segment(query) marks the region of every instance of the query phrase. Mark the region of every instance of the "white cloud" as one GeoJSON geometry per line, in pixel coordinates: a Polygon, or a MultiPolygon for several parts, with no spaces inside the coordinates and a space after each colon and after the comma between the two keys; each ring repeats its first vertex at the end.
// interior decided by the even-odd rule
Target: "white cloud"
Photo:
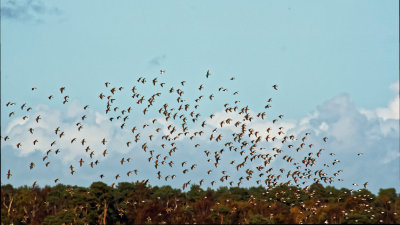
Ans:
{"type": "Polygon", "coordinates": [[[395,95],[393,99],[390,100],[387,106],[388,107],[381,107],[371,110],[362,109],[361,112],[362,113],[368,117],[369,119],[372,118],[376,117],[382,120],[386,120],[391,119],[399,120],[400,118],[400,106],[399,85],[399,81],[392,83],[389,87],[389,89],[393,91],[395,95]]]}
{"type": "Polygon", "coordinates": [[[400,186],[400,181],[392,178],[399,175],[400,144],[399,141],[399,104],[398,87],[398,83],[392,84],[389,88],[397,90],[395,97],[390,101],[387,107],[367,110],[365,109],[358,109],[347,94],[343,94],[335,97],[323,103],[309,116],[300,120],[298,124],[294,129],[298,133],[307,130],[312,130],[317,137],[328,136],[328,141],[324,148],[331,152],[337,153],[335,157],[340,159],[344,172],[344,184],[351,188],[351,183],[362,183],[368,181],[372,189],[376,191],[380,188],[385,187],[400,186]],[[364,153],[360,157],[356,153],[364,153]]]}
{"type": "MultiPolygon", "coordinates": [[[[164,135],[170,135],[169,125],[176,126],[176,131],[172,137],[183,131],[180,123],[173,120],[166,121],[165,118],[157,118],[157,122],[153,125],[152,120],[139,119],[128,122],[124,130],[120,128],[121,120],[108,121],[109,116],[92,110],[83,110],[83,106],[77,102],[72,100],[65,111],[53,109],[45,105],[40,105],[34,108],[32,115],[25,121],[18,117],[9,123],[5,133],[12,138],[6,142],[2,142],[2,146],[10,146],[22,156],[31,155],[36,148],[44,154],[50,148],[59,148],[64,153],[62,159],[65,164],[84,156],[88,160],[88,154],[84,149],[88,144],[95,153],[94,158],[101,160],[108,168],[114,168],[115,163],[119,164],[118,158],[128,156],[138,160],[135,165],[139,165],[142,169],[141,176],[151,178],[157,184],[163,183],[155,178],[154,156],[161,153],[161,158],[168,155],[168,160],[174,160],[174,168],[164,165],[163,175],[172,174],[177,174],[177,181],[184,182],[191,178],[194,184],[203,177],[208,183],[212,179],[219,179],[221,170],[231,171],[231,176],[237,178],[243,175],[243,171],[236,171],[235,166],[242,161],[244,156],[250,153],[246,150],[243,155],[238,155],[241,150],[239,142],[233,144],[240,150],[231,152],[223,145],[228,141],[233,139],[232,133],[240,133],[241,125],[236,127],[234,122],[246,123],[246,129],[252,129],[262,137],[262,141],[256,144],[258,148],[263,147],[265,153],[275,154],[270,150],[274,147],[284,149],[284,154],[296,156],[296,161],[300,161],[307,154],[306,150],[289,152],[287,148],[288,144],[298,144],[306,132],[312,132],[306,141],[306,149],[311,151],[315,149],[324,148],[326,152],[334,152],[337,156],[331,157],[325,152],[325,158],[321,157],[318,163],[332,163],[328,160],[338,159],[342,162],[338,166],[324,169],[332,172],[334,168],[348,170],[345,176],[345,184],[358,183],[369,181],[372,188],[377,188],[384,184],[388,186],[394,186],[400,183],[382,175],[382,168],[391,168],[400,156],[397,151],[399,147],[399,117],[394,116],[396,112],[394,105],[398,103],[398,94],[386,108],[369,110],[363,109],[358,109],[347,94],[342,94],[323,103],[315,110],[303,118],[298,120],[282,119],[273,124],[270,118],[263,120],[257,117],[254,111],[249,110],[249,114],[254,118],[251,122],[243,120],[244,114],[222,111],[214,113],[214,118],[199,119],[198,123],[188,128],[189,136],[182,135],[174,141],[178,148],[172,157],[168,153],[172,147],[167,141],[160,139],[164,135]],[[217,168],[213,166],[214,161],[207,162],[207,158],[213,159],[214,153],[225,147],[224,155],[221,160],[221,165],[217,168]],[[197,169],[185,175],[181,174],[183,169],[179,164],[183,161],[188,161],[188,164],[197,164],[197,169]],[[223,138],[222,142],[208,141],[214,128],[218,128],[215,135],[221,134],[223,138]],[[139,143],[134,142],[135,137],[130,130],[135,125],[141,134],[139,143]],[[189,142],[189,137],[199,130],[204,130],[204,134],[189,142]],[[53,133],[57,126],[66,133],[61,139],[53,133]],[[294,135],[296,139],[283,144],[281,140],[284,136],[294,135]],[[273,142],[266,142],[265,138],[267,134],[278,139],[273,142]],[[221,129],[220,122],[229,118],[233,119],[229,125],[225,123],[221,129]],[[149,149],[145,153],[141,148],[143,142],[147,142],[149,149]],[[109,157],[104,158],[101,152],[106,148],[110,153],[109,157]],[[154,150],[153,160],[148,162],[149,150],[154,150]],[[84,128],[78,132],[76,124],[80,120],[84,128]],[[39,114],[43,119],[38,123],[33,119],[39,114]],[[204,149],[209,150],[213,154],[206,158],[204,149]],[[17,150],[15,145],[19,142],[23,143],[21,149],[17,150]],[[212,175],[202,174],[209,169],[213,169],[212,175]],[[102,138],[108,140],[106,147],[101,144],[102,138]],[[49,147],[52,140],[57,142],[57,146],[49,147]],[[87,142],[84,147],[80,142],[83,137],[87,142]],[[83,122],[81,118],[82,114],[87,114],[87,118],[83,122]],[[35,129],[33,135],[27,131],[31,127],[35,129]],[[204,129],[200,125],[203,120],[207,121],[204,129]],[[69,143],[74,136],[77,140],[74,144],[69,143]],[[356,155],[360,152],[364,152],[362,159],[356,155]],[[150,133],[154,135],[152,141],[148,140],[150,133]],[[34,146],[33,139],[38,139],[39,143],[34,146]],[[323,136],[328,138],[327,144],[322,140],[323,136]],[[161,143],[166,143],[165,149],[160,148],[161,143]],[[193,148],[194,144],[200,144],[201,148],[193,148]],[[126,141],[131,141],[131,146],[127,148],[126,141]],[[143,124],[149,124],[149,127],[142,129],[143,124]],[[280,126],[284,133],[279,136],[280,126]],[[157,128],[161,129],[159,133],[153,132],[157,128]],[[311,143],[315,144],[313,148],[307,147],[311,143]],[[231,160],[235,160],[235,165],[230,165],[231,160]],[[271,128],[270,133],[265,132],[267,128],[271,128]],[[105,160],[111,157],[114,161],[105,160]]],[[[283,154],[272,160],[270,166],[276,169],[281,167],[289,170],[291,166],[281,160],[283,154]]],[[[244,137],[249,142],[256,140],[255,135],[249,136],[244,137]]],[[[253,162],[246,165],[254,170],[257,165],[253,162]]],[[[259,178],[255,175],[252,182],[259,178]]]]}
{"type": "Polygon", "coordinates": [[[376,109],[376,115],[384,120],[391,119],[397,119],[397,121],[400,117],[400,111],[399,96],[397,96],[397,97],[390,101],[387,107],[385,108],[380,108],[376,109]]]}
{"type": "Polygon", "coordinates": [[[54,153],[57,148],[63,153],[63,161],[68,163],[79,157],[88,157],[91,151],[94,151],[94,159],[102,159],[101,153],[107,146],[102,146],[101,141],[104,138],[110,141],[115,131],[116,127],[106,119],[106,116],[92,110],[83,111],[83,106],[76,101],[72,101],[64,111],[57,109],[51,108],[47,105],[40,105],[36,106],[26,120],[19,117],[11,121],[8,125],[5,133],[10,137],[10,141],[2,142],[2,146],[11,146],[22,156],[26,156],[31,154],[36,150],[46,153],[50,148],[54,153]],[[82,125],[82,128],[79,132],[77,124],[79,121],[82,125]],[[34,121],[39,114],[42,119],[38,122],[34,121]],[[83,121],[81,117],[86,114],[88,118],[83,121]],[[22,145],[18,150],[16,146],[19,142],[22,145]],[[88,146],[92,149],[87,152],[84,150],[88,146]],[[29,133],[29,128],[33,128],[33,134],[29,133]],[[58,126],[59,128],[58,134],[54,133],[58,126]],[[63,131],[65,136],[58,137],[63,131]],[[39,140],[34,146],[33,142],[34,140],[39,140]],[[83,139],[85,139],[84,145],[80,144],[83,139]],[[71,141],[74,137],[76,139],[72,144],[71,141]],[[51,146],[52,141],[55,141],[55,145],[51,146]]]}
{"type": "Polygon", "coordinates": [[[329,129],[329,125],[325,122],[322,122],[320,126],[318,128],[322,131],[327,131],[329,129]]]}
{"type": "Polygon", "coordinates": [[[21,118],[17,118],[13,120],[12,120],[8,126],[6,130],[6,133],[10,133],[11,130],[15,127],[24,125],[28,120],[24,120],[21,118]]]}

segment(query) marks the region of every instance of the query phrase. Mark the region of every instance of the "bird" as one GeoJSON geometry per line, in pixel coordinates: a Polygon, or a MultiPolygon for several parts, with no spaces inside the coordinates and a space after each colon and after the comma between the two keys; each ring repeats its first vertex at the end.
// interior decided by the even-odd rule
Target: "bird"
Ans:
{"type": "Polygon", "coordinates": [[[209,97],[210,101],[211,100],[215,97],[214,96],[212,93],[209,97]]]}
{"type": "Polygon", "coordinates": [[[10,170],[9,168],[7,175],[7,180],[8,178],[9,180],[12,175],[10,171],[10,170]]]}
{"type": "MultiPolygon", "coordinates": [[[[40,129],[33,125],[29,131],[35,139],[34,144],[39,143],[44,146],[50,144],[51,149],[59,145],[67,150],[59,155],[51,155],[52,149],[48,150],[43,159],[43,164],[49,165],[51,158],[67,154],[71,146],[80,148],[85,155],[73,160],[83,171],[85,161],[92,169],[100,162],[93,157],[102,154],[105,158],[108,150],[98,149],[99,145],[109,145],[114,147],[114,143],[119,142],[127,146],[126,153],[121,153],[119,162],[112,156],[107,158],[123,167],[135,165],[130,157],[143,161],[158,171],[156,177],[170,182],[178,176],[186,176],[201,169],[197,166],[208,162],[217,169],[208,168],[198,178],[200,186],[209,181],[213,187],[226,181],[231,186],[239,186],[255,181],[258,185],[264,180],[266,187],[271,188],[281,185],[290,185],[294,184],[298,187],[307,187],[310,182],[330,183],[339,179],[340,174],[339,170],[331,175],[322,169],[333,165],[328,162],[318,164],[316,160],[323,160],[323,153],[321,149],[317,152],[312,151],[312,146],[318,146],[318,143],[312,143],[313,138],[306,138],[310,133],[297,137],[281,122],[285,113],[279,112],[277,117],[269,119],[269,110],[272,106],[272,98],[259,97],[265,102],[261,111],[257,111],[239,101],[240,95],[238,90],[232,90],[230,86],[209,87],[207,82],[200,82],[196,89],[200,90],[202,95],[198,94],[192,99],[188,97],[194,93],[184,93],[190,90],[190,81],[179,81],[172,85],[169,80],[164,80],[163,76],[149,78],[144,76],[137,79],[138,85],[128,88],[133,91],[127,96],[133,99],[130,106],[120,103],[120,94],[124,94],[124,87],[112,87],[110,82],[105,82],[106,91],[102,90],[98,95],[105,111],[104,117],[106,122],[122,129],[113,137],[94,136],[93,128],[88,124],[102,120],[103,115],[94,114],[87,104],[82,104],[74,122],[79,133],[61,124],[54,124],[58,127],[54,131],[57,138],[43,139],[36,135],[49,124],[50,117],[41,112],[36,118],[36,122],[41,124],[40,129]],[[180,154],[182,146],[178,144],[182,139],[189,144],[184,146],[203,153],[186,158],[179,163],[174,156],[180,154]],[[225,163],[235,167],[238,171],[222,170],[222,178],[207,180],[205,176],[216,174],[225,163]],[[165,163],[172,169],[181,163],[182,174],[163,174],[165,163]],[[222,112],[208,112],[203,115],[202,108],[212,105],[216,104],[224,108],[222,112]],[[269,164],[278,159],[297,169],[284,167],[273,170],[269,164]],[[235,160],[227,160],[227,154],[236,154],[235,160]],[[256,126],[261,121],[272,126],[256,126]],[[56,140],[64,136],[68,138],[67,142],[56,140]],[[83,160],[87,153],[92,160],[83,160]],[[216,144],[222,148],[209,149],[216,144]],[[135,154],[137,149],[144,150],[139,154],[135,154]],[[220,101],[225,96],[228,101],[220,101]],[[270,144],[277,147],[267,148],[270,144]],[[134,146],[133,141],[140,147],[134,146]],[[149,88],[143,92],[142,88],[149,88]],[[81,142],[77,146],[74,142],[81,142]],[[146,79],[150,81],[148,86],[146,79]]],[[[65,104],[71,98],[65,92],[65,86],[60,89],[65,104]]],[[[125,173],[129,176],[138,173],[138,169],[130,168],[125,173]]],[[[27,102],[21,105],[21,110],[32,111],[27,102]]],[[[25,143],[23,139],[12,142],[19,148],[25,143]]],[[[205,79],[202,74],[200,78],[207,81],[212,74],[207,70],[205,79]]],[[[71,175],[78,175],[72,163],[70,167],[71,175]]],[[[9,108],[9,116],[16,116],[17,112],[9,108]]],[[[182,188],[187,189],[191,181],[183,182],[182,188]]],[[[12,107],[15,103],[9,102],[6,107],[12,107]]],[[[273,84],[274,90],[278,90],[278,84],[273,84]]],[[[340,161],[335,159],[332,164],[336,165],[340,161]]],[[[160,75],[164,74],[166,70],[160,70],[160,75]]],[[[115,179],[122,178],[117,173],[115,179]]],[[[325,143],[328,137],[321,138],[325,143]]],[[[26,114],[25,120],[32,115],[26,114]]],[[[50,127],[52,136],[54,127],[50,127]]],[[[104,179],[104,174],[100,174],[100,178],[104,179]]],[[[255,203],[250,196],[251,204],[255,203]]],[[[142,181],[145,185],[148,181],[142,181]]],[[[57,149],[56,154],[61,151],[57,149]]],[[[231,81],[236,79],[231,77],[231,81]]]]}
{"type": "Polygon", "coordinates": [[[154,78],[152,81],[152,82],[155,87],[157,80],[157,78],[154,78]]]}

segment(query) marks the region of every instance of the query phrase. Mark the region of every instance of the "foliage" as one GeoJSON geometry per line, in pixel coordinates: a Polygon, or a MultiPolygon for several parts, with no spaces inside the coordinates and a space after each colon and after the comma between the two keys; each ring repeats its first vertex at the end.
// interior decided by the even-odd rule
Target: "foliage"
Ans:
{"type": "Polygon", "coordinates": [[[192,185],[187,192],[167,186],[157,187],[152,187],[142,183],[119,183],[113,188],[102,182],[94,182],[89,188],[59,184],[52,187],[46,186],[42,188],[29,188],[25,186],[16,188],[10,185],[1,185],[1,218],[2,224],[129,224],[183,224],[187,223],[208,224],[256,224],[317,223],[340,224],[381,223],[396,224],[400,223],[400,197],[394,188],[381,189],[377,197],[366,189],[354,190],[340,189],[330,186],[325,187],[318,183],[311,185],[309,189],[305,190],[295,186],[281,185],[268,190],[261,186],[248,188],[238,187],[220,187],[216,190],[209,189],[203,190],[199,185],[192,185]]]}
{"type": "Polygon", "coordinates": [[[271,220],[267,218],[265,218],[258,214],[252,216],[250,216],[249,220],[249,224],[273,224],[275,223],[271,220]]]}

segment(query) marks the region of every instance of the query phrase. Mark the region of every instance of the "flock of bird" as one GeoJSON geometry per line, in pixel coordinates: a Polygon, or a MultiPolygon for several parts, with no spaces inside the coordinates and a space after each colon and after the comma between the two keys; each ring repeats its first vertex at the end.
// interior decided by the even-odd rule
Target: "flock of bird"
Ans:
{"type": "MultiPolygon", "coordinates": [[[[183,190],[193,184],[205,185],[206,180],[209,185],[226,184],[233,186],[239,186],[246,182],[254,181],[259,185],[264,185],[269,189],[282,184],[293,185],[307,189],[312,182],[331,183],[342,180],[338,177],[344,171],[337,167],[330,175],[324,168],[335,168],[340,160],[334,159],[335,153],[330,153],[331,160],[323,162],[323,166],[319,166],[318,162],[325,150],[309,142],[310,131],[297,136],[288,133],[282,123],[284,115],[273,116],[269,111],[272,106],[272,96],[263,100],[263,110],[259,112],[252,111],[248,105],[241,105],[237,97],[240,92],[221,87],[215,90],[208,88],[207,83],[201,84],[190,95],[198,93],[198,97],[191,99],[185,97],[187,81],[181,81],[178,86],[167,84],[168,77],[163,69],[158,76],[148,80],[140,76],[132,87],[115,87],[109,82],[104,82],[105,90],[98,94],[98,98],[104,105],[104,112],[110,122],[119,126],[121,130],[127,131],[131,134],[124,144],[129,151],[117,162],[129,169],[123,173],[118,171],[114,176],[113,186],[124,173],[128,177],[140,173],[143,168],[137,168],[129,162],[138,155],[136,151],[142,151],[146,157],[141,159],[156,171],[154,175],[157,179],[169,182],[179,176],[185,177],[185,181],[181,184],[183,190]],[[223,111],[218,113],[207,113],[207,107],[222,95],[229,97],[229,102],[223,104],[223,111]],[[179,161],[173,157],[180,152],[189,151],[189,147],[200,154],[179,161]],[[131,105],[118,104],[118,98],[127,88],[131,105]],[[269,125],[258,129],[253,125],[259,121],[269,125]],[[139,91],[143,89],[155,92],[147,96],[139,91]],[[285,164],[279,166],[273,162],[279,160],[285,164]],[[221,175],[207,178],[211,174],[217,173],[221,175]],[[184,148],[178,143],[185,143],[184,148]],[[137,119],[151,117],[147,120],[137,119]],[[194,173],[197,170],[205,170],[194,173]]],[[[106,176],[96,168],[100,162],[94,155],[106,158],[110,152],[107,144],[113,141],[99,136],[97,142],[104,148],[96,149],[89,145],[86,137],[75,136],[68,140],[71,145],[80,145],[85,156],[75,160],[68,169],[73,176],[79,168],[86,164],[98,172],[96,179],[102,179],[106,176]]],[[[57,142],[66,138],[67,131],[61,126],[54,124],[52,141],[48,144],[49,148],[43,156],[42,161],[47,168],[50,164],[49,156],[59,154],[65,146],[56,149],[57,142]]],[[[9,102],[5,105],[10,109],[9,118],[17,117],[18,111],[29,112],[33,110],[25,103],[18,105],[14,102],[9,102]]],[[[59,87],[59,93],[48,96],[48,101],[53,101],[59,94],[62,104],[68,104],[70,98],[65,87],[59,87]]],[[[79,133],[86,125],[89,105],[85,105],[79,120],[74,122],[79,133]]],[[[22,120],[34,120],[38,125],[47,119],[43,115],[24,113],[22,120]]],[[[211,82],[213,75],[207,70],[204,80],[211,82]]],[[[30,162],[26,167],[33,171],[37,162],[30,162]]],[[[18,142],[15,146],[17,150],[23,148],[26,143],[18,142]]],[[[5,136],[0,139],[5,142],[18,137],[5,136]]],[[[271,91],[278,92],[278,84],[270,85],[271,91]]],[[[31,127],[26,132],[35,136],[35,128],[31,127]]],[[[7,179],[12,179],[12,171],[8,170],[7,179]]],[[[35,139],[32,144],[36,145],[43,140],[35,139]]],[[[327,142],[329,137],[323,137],[321,143],[327,142]]],[[[54,177],[54,184],[60,181],[59,177],[54,177]]],[[[234,76],[226,82],[235,82],[234,76]]],[[[37,88],[33,87],[31,91],[35,92],[37,88]]],[[[37,186],[36,180],[32,186],[37,186]]],[[[141,181],[147,183],[149,179],[141,181]]],[[[367,182],[362,185],[367,186],[367,182]]]]}

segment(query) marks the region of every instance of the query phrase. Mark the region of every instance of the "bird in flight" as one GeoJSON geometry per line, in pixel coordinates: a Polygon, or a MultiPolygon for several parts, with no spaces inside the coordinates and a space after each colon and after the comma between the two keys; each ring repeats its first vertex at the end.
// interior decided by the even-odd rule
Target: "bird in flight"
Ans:
{"type": "Polygon", "coordinates": [[[12,175],[10,171],[10,170],[9,168],[7,175],[7,180],[8,178],[9,180],[12,175]]]}
{"type": "MultiPolygon", "coordinates": [[[[182,189],[190,187],[191,179],[197,179],[193,182],[215,186],[219,183],[239,186],[249,182],[265,183],[266,187],[271,188],[284,184],[308,187],[313,182],[330,183],[341,178],[339,170],[332,175],[324,169],[340,165],[338,159],[319,165],[316,160],[323,160],[324,151],[313,152],[313,146],[319,146],[310,138],[305,138],[311,133],[301,134],[294,134],[282,123],[285,114],[281,112],[268,113],[273,104],[272,98],[261,97],[263,105],[257,110],[239,101],[241,92],[230,87],[209,85],[208,79],[212,74],[207,70],[205,79],[201,74],[202,81],[191,90],[191,80],[172,82],[163,76],[134,78],[135,85],[124,87],[113,87],[110,82],[105,82],[96,98],[104,108],[105,122],[119,127],[117,135],[111,137],[106,131],[96,134],[88,124],[99,119],[92,117],[95,105],[82,104],[75,120],[71,123],[73,128],[59,124],[51,124],[49,137],[43,138],[38,134],[49,125],[50,116],[36,114],[36,122],[30,123],[29,137],[34,139],[34,145],[39,142],[45,153],[40,158],[45,165],[58,165],[51,160],[55,157],[65,157],[73,147],[82,155],[73,159],[69,171],[75,178],[83,169],[96,170],[95,179],[104,179],[104,175],[98,164],[104,160],[109,160],[117,164],[118,174],[110,175],[112,180],[124,179],[125,174],[131,178],[133,174],[137,175],[136,160],[142,161],[156,171],[154,176],[162,182],[183,182],[182,189]],[[288,167],[276,168],[269,165],[275,160],[282,160],[288,167]],[[117,142],[122,143],[117,161],[114,157],[117,142]],[[193,156],[189,154],[192,149],[201,152],[201,156],[193,156]],[[127,93],[128,103],[122,103],[120,96],[127,93]],[[215,106],[222,108],[221,112],[206,110],[215,106]],[[165,169],[179,167],[180,171],[171,172],[165,169]],[[267,126],[257,126],[261,120],[267,126]],[[185,143],[188,149],[182,149],[181,143],[185,143]],[[208,168],[202,173],[197,173],[203,168],[208,168]],[[188,156],[181,158],[185,151],[188,156]],[[186,91],[196,91],[187,95],[186,91]],[[234,156],[234,160],[230,159],[230,154],[234,156]],[[96,156],[102,159],[96,160],[96,156]]],[[[20,110],[12,110],[13,102],[7,103],[9,116],[19,117],[20,110]]],[[[22,139],[15,142],[18,149],[23,145],[28,146],[22,139]]],[[[225,83],[234,84],[235,77],[228,76],[225,83]]],[[[24,111],[36,111],[24,104],[20,108],[24,111]]],[[[60,87],[60,93],[65,96],[65,87],[60,87]]],[[[34,161],[28,166],[32,170],[35,166],[34,161]]],[[[278,85],[274,83],[273,88],[278,91],[278,85]]],[[[160,70],[161,75],[165,74],[165,70],[160,70]]],[[[325,143],[328,137],[321,138],[325,143]]],[[[23,116],[31,116],[35,118],[31,113],[23,116]]],[[[66,95],[64,101],[70,98],[66,95]]],[[[28,127],[23,132],[28,133],[28,127]]],[[[58,177],[54,182],[59,182],[58,177]]],[[[49,99],[54,97],[50,94],[49,99]]]]}

